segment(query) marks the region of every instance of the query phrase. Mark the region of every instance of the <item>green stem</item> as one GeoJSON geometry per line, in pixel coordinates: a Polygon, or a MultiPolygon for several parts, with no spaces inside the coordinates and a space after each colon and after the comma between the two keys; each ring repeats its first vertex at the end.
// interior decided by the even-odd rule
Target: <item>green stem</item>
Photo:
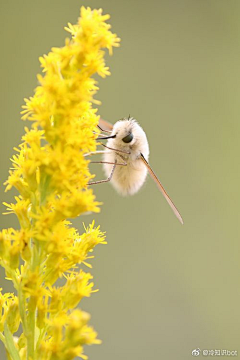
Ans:
{"type": "MultiPolygon", "coordinates": [[[[27,336],[27,359],[35,360],[35,346],[36,340],[35,342],[36,326],[36,303],[34,298],[30,297],[28,305],[28,316],[27,327],[28,331],[27,336]]],[[[36,271],[39,273],[39,268],[41,261],[40,251],[40,247],[38,241],[35,239],[33,239],[32,244],[32,258],[31,269],[33,272],[36,271]]]]}
{"type": "Polygon", "coordinates": [[[32,262],[31,267],[32,271],[35,271],[40,262],[39,255],[39,245],[37,240],[33,239],[33,243],[32,256],[32,262]]]}
{"type": "MultiPolygon", "coordinates": [[[[27,359],[35,360],[35,358],[37,339],[39,335],[37,331],[36,324],[36,302],[34,297],[30,297],[28,304],[28,314],[26,324],[27,334],[26,332],[27,342],[27,359]]],[[[32,272],[37,272],[39,276],[40,274],[41,261],[42,259],[41,246],[37,240],[33,238],[32,241],[32,257],[30,267],[32,272]]],[[[46,176],[44,184],[41,183],[39,190],[39,197],[35,196],[32,200],[33,208],[33,212],[35,212],[37,206],[41,206],[45,201],[50,180],[50,176],[46,176]]],[[[35,220],[32,218],[32,227],[34,227],[35,220]]],[[[26,307],[24,311],[26,315],[26,307]]],[[[26,303],[26,298],[24,303],[26,303]]],[[[24,319],[24,313],[23,316],[24,319]]]]}
{"type": "Polygon", "coordinates": [[[5,339],[6,345],[7,351],[8,351],[10,355],[13,360],[21,360],[19,354],[19,353],[16,348],[14,344],[13,337],[6,322],[5,321],[4,328],[5,339]]]}
{"type": "Polygon", "coordinates": [[[2,341],[6,348],[6,343],[5,338],[2,332],[0,332],[0,340],[2,341]]]}
{"type": "Polygon", "coordinates": [[[51,180],[51,176],[50,175],[46,175],[43,182],[41,182],[40,187],[40,203],[41,207],[45,203],[48,192],[48,188],[51,180]]]}
{"type": "MultiPolygon", "coordinates": [[[[27,336],[27,359],[35,360],[35,341],[36,321],[36,306],[35,299],[31,297],[30,298],[28,304],[28,308],[27,329],[28,329],[27,336]]],[[[39,257],[38,249],[38,245],[36,241],[33,241],[32,258],[32,262],[31,267],[32,271],[36,271],[38,269],[39,257]]]]}
{"type": "Polygon", "coordinates": [[[23,285],[19,284],[18,289],[19,306],[19,310],[20,316],[22,321],[23,331],[26,337],[28,337],[27,319],[26,313],[26,309],[25,304],[26,300],[22,290],[22,286],[23,285]]]}
{"type": "Polygon", "coordinates": [[[27,358],[33,360],[35,359],[35,336],[36,318],[36,312],[35,308],[30,310],[29,309],[28,321],[28,325],[29,333],[27,339],[28,339],[27,344],[27,358]]]}

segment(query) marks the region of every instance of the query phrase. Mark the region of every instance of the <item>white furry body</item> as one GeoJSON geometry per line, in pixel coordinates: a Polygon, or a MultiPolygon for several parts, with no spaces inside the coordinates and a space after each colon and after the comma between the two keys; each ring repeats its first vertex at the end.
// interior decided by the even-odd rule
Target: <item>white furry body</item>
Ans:
{"type": "MultiPolygon", "coordinates": [[[[118,192],[125,196],[135,194],[142,186],[146,179],[147,173],[147,169],[140,157],[141,157],[141,152],[148,162],[149,152],[149,145],[145,133],[135,119],[132,118],[124,120],[120,120],[113,125],[112,135],[116,135],[116,137],[108,140],[106,145],[114,149],[129,152],[129,154],[119,152],[111,151],[107,149],[103,157],[103,161],[113,163],[117,160],[117,163],[126,163],[126,166],[117,165],[114,171],[111,181],[112,184],[118,192]],[[132,142],[126,143],[121,140],[129,134],[133,134],[132,142]]],[[[114,165],[104,164],[104,170],[108,178],[114,165]]]]}

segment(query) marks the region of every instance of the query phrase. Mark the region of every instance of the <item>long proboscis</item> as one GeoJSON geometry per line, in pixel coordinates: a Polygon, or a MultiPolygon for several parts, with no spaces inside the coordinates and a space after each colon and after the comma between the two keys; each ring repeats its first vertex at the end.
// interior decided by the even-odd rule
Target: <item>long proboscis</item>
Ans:
{"type": "Polygon", "coordinates": [[[181,224],[183,224],[183,220],[178,210],[170,198],[160,181],[152,169],[147,161],[143,155],[144,154],[141,154],[141,158],[143,162],[147,168],[150,175],[157,185],[159,189],[163,195],[173,211],[176,217],[177,217],[181,224]]]}

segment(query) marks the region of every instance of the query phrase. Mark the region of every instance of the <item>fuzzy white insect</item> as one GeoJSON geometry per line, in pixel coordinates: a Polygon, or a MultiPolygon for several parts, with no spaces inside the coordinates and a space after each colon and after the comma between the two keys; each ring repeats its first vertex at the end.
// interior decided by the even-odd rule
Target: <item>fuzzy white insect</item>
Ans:
{"type": "Polygon", "coordinates": [[[115,189],[121,194],[125,196],[134,194],[139,191],[146,179],[147,175],[147,169],[142,160],[141,159],[141,153],[148,162],[149,154],[149,147],[146,135],[140,125],[132,118],[129,119],[117,121],[113,127],[112,134],[117,136],[114,138],[110,138],[107,142],[107,147],[128,152],[126,153],[111,151],[112,152],[105,151],[103,157],[104,165],[103,163],[104,170],[107,176],[111,173],[112,165],[106,163],[109,162],[125,162],[127,166],[117,166],[112,177],[111,182],[115,189]]]}
{"type": "Polygon", "coordinates": [[[113,125],[101,119],[99,123],[99,128],[104,132],[112,133],[110,134],[112,135],[99,137],[99,139],[108,139],[107,144],[103,146],[107,149],[103,153],[103,165],[107,178],[106,180],[98,181],[89,184],[94,184],[110,181],[117,191],[124,196],[132,195],[139,191],[146,179],[148,171],[172,209],[179,221],[183,224],[183,220],[179,212],[150,166],[148,162],[149,154],[149,147],[146,135],[144,131],[134,118],[129,117],[118,121],[113,125]]]}

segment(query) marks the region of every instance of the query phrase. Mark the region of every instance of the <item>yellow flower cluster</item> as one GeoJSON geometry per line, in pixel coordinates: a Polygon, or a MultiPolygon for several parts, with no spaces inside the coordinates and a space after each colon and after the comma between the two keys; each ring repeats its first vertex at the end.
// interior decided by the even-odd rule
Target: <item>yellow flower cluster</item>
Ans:
{"type": "Polygon", "coordinates": [[[89,180],[93,178],[88,169],[88,161],[84,155],[96,150],[96,142],[98,117],[91,103],[96,102],[93,98],[98,88],[96,80],[92,77],[95,73],[104,78],[110,72],[104,61],[105,49],[112,53],[112,46],[118,46],[120,40],[110,30],[110,25],[106,23],[110,15],[102,15],[102,11],[82,7],[77,25],[68,24],[67,30],[72,38],[66,40],[63,48],[53,48],[49,54],[39,58],[45,75],[38,75],[39,84],[33,97],[25,100],[23,119],[32,121],[31,131],[27,127],[21,143],[12,159],[13,166],[6,184],[6,191],[15,186],[19,193],[14,203],[6,204],[8,212],[16,214],[20,224],[20,230],[7,229],[0,232],[0,263],[5,269],[7,277],[13,282],[17,295],[0,293],[0,338],[3,342],[11,359],[46,360],[69,360],[77,356],[86,357],[83,353],[83,345],[99,343],[96,332],[88,325],[90,315],[76,308],[82,298],[90,296],[93,291],[92,276],[80,269],[80,264],[91,265],[87,262],[95,246],[100,243],[105,244],[105,235],[92,223],[82,235],[73,227],[68,219],[76,217],[86,212],[99,212],[99,204],[88,186],[89,180]],[[20,337],[13,336],[21,323],[23,332],[20,337]],[[55,282],[62,277],[64,281],[62,286],[55,282]]]}

